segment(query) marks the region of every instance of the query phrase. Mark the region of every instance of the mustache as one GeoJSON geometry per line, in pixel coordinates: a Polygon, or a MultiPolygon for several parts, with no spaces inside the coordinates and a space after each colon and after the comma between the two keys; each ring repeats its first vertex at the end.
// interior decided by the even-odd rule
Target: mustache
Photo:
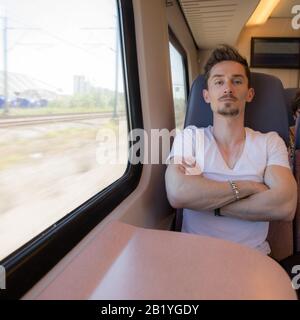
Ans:
{"type": "Polygon", "coordinates": [[[230,94],[226,94],[228,95],[224,95],[217,100],[221,101],[230,99],[231,100],[236,101],[237,99],[234,95],[230,94]]]}

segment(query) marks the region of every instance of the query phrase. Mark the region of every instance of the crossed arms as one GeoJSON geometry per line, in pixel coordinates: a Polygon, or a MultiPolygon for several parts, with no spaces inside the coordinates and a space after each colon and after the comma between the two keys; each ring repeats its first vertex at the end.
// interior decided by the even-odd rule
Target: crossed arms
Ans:
{"type": "Polygon", "coordinates": [[[205,210],[213,210],[217,208],[221,208],[221,214],[225,216],[254,221],[269,221],[276,220],[291,221],[294,217],[297,201],[297,184],[290,170],[282,166],[274,165],[267,166],[264,177],[264,183],[260,183],[247,180],[234,180],[240,192],[240,196],[241,200],[235,202],[235,197],[228,181],[220,182],[205,178],[203,175],[187,175],[188,165],[184,164],[169,164],[165,176],[167,194],[170,204],[175,208],[186,208],[197,211],[205,210]]]}

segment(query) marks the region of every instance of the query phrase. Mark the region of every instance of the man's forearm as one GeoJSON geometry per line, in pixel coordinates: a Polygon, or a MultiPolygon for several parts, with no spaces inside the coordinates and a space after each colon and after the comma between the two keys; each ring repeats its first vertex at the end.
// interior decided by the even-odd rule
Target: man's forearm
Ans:
{"type": "MultiPolygon", "coordinates": [[[[231,188],[228,182],[220,182],[208,179],[202,176],[186,176],[178,191],[179,195],[178,199],[180,207],[187,208],[198,211],[205,210],[212,210],[231,203],[231,202],[235,201],[235,197],[231,188]]],[[[249,193],[248,188],[251,187],[245,184],[244,187],[240,186],[241,193],[245,196],[249,193]]]]}
{"type": "MultiPolygon", "coordinates": [[[[217,208],[222,207],[236,200],[231,186],[228,181],[222,182],[211,180],[199,175],[185,175],[181,168],[173,166],[174,167],[169,166],[166,173],[166,183],[168,198],[172,206],[178,208],[187,208],[198,211],[205,210],[213,210],[217,208]]],[[[250,181],[235,181],[239,190],[241,199],[258,192],[261,184],[250,181]]]]}
{"type": "Polygon", "coordinates": [[[221,208],[221,214],[225,216],[238,218],[243,220],[256,221],[291,220],[293,216],[294,204],[294,199],[290,198],[287,198],[280,193],[276,191],[270,189],[263,192],[254,194],[247,198],[226,205],[221,208]]]}

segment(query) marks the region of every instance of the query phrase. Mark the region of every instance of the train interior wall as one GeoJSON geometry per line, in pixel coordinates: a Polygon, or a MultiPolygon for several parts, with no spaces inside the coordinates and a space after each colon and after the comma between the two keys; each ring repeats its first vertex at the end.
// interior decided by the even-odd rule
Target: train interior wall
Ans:
{"type": "MultiPolygon", "coordinates": [[[[270,18],[264,25],[244,28],[241,33],[236,46],[239,51],[246,57],[248,62],[250,62],[250,55],[251,37],[300,37],[300,30],[294,30],[291,25],[291,18],[270,18]]],[[[251,70],[257,72],[261,72],[273,75],[281,79],[282,83],[285,88],[294,88],[300,86],[299,79],[300,70],[290,69],[279,69],[251,68],[251,70]]]]}

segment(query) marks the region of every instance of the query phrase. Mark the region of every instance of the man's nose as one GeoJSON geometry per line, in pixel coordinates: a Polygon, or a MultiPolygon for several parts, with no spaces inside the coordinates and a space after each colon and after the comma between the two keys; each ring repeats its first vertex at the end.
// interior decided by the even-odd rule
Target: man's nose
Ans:
{"type": "Polygon", "coordinates": [[[227,81],[229,82],[225,82],[224,91],[225,94],[233,93],[232,86],[231,82],[227,81]]]}

